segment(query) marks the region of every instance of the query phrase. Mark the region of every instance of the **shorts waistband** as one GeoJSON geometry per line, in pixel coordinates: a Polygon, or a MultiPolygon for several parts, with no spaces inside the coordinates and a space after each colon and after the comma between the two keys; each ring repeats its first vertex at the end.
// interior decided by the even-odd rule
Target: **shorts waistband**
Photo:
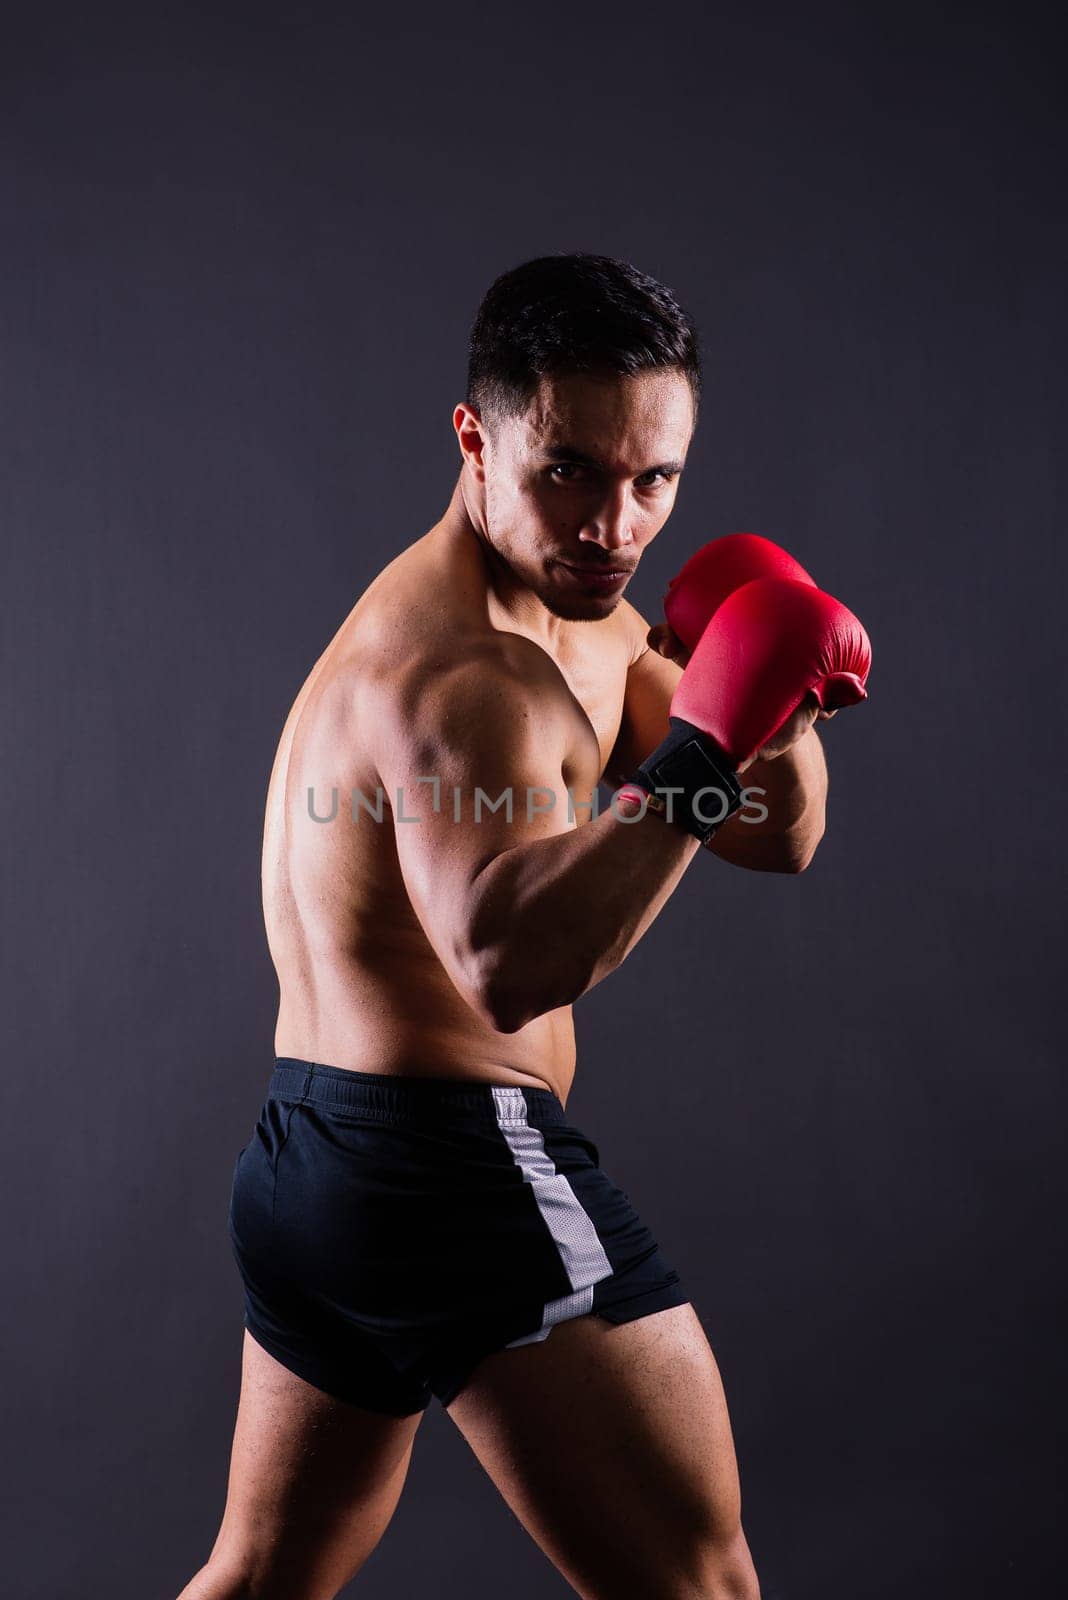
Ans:
{"type": "Polygon", "coordinates": [[[563,1105],[553,1091],[526,1086],[483,1084],[462,1080],[367,1073],[294,1058],[278,1057],[267,1090],[268,1097],[296,1103],[314,1103],[326,1109],[348,1110],[386,1121],[453,1111],[496,1123],[503,1119],[528,1120],[540,1124],[560,1124],[566,1121],[563,1105]]]}

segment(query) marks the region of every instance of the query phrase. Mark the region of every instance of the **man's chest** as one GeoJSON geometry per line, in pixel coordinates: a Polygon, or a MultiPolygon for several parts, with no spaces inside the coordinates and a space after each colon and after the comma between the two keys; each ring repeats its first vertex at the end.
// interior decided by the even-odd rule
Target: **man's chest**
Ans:
{"type": "Polygon", "coordinates": [[[589,798],[601,777],[619,733],[625,698],[627,673],[627,656],[620,651],[594,661],[585,656],[559,663],[569,695],[568,716],[570,736],[563,764],[564,779],[577,796],[589,798]]]}

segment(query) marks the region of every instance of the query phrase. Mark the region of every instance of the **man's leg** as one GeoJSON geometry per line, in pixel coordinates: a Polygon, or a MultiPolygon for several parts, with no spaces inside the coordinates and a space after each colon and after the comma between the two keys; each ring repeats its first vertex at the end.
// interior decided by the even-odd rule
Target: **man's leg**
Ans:
{"type": "Polygon", "coordinates": [[[422,1412],[397,1418],[351,1406],[317,1389],[280,1364],[245,1330],[241,1390],[232,1451],[227,1500],[221,1528],[207,1565],[188,1584],[177,1600],[333,1600],[371,1553],[388,1524],[401,1493],[422,1412]]]}
{"type": "Polygon", "coordinates": [[[533,1538],[585,1600],[759,1600],[758,1583],[740,1521],[740,1493],[732,1435],[718,1367],[693,1307],[687,1303],[618,1326],[591,1315],[558,1324],[545,1341],[486,1356],[447,1410],[503,1496],[533,1538]]]}

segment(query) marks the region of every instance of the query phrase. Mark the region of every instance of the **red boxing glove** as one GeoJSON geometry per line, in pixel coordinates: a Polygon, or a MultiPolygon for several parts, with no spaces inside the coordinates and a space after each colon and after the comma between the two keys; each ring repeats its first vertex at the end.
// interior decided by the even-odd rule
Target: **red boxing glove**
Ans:
{"type": "Polygon", "coordinates": [[[740,532],[710,541],[695,553],[671,581],[664,599],[664,616],[675,635],[692,652],[710,620],[725,599],[746,582],[767,577],[790,579],[815,586],[812,578],[790,554],[772,541],[756,534],[740,532]]]}
{"type": "Polygon", "coordinates": [[[671,701],[670,712],[710,736],[735,766],[753,756],[783,724],[809,691],[823,710],[835,710],[866,699],[865,683],[871,666],[871,645],[863,625],[843,604],[808,581],[762,577],[740,586],[720,604],[697,644],[671,701]]]}
{"type": "Polygon", "coordinates": [[[703,842],[743,803],[736,769],[768,742],[810,691],[825,711],[865,700],[872,648],[862,624],[843,604],[806,581],[761,577],[743,585],[721,602],[693,651],[670,703],[670,730],[663,743],[640,765],[633,782],[659,798],[669,815],[703,842]]]}

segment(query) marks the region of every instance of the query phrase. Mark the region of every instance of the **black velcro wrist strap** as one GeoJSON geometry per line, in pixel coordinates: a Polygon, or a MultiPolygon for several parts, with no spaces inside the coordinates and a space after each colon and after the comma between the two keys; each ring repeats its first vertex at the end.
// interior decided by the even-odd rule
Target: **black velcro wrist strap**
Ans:
{"type": "Polygon", "coordinates": [[[671,716],[669,734],[659,747],[646,758],[631,781],[664,799],[666,819],[680,825],[704,843],[726,819],[742,806],[742,792],[728,757],[712,738],[685,720],[671,716]]]}

